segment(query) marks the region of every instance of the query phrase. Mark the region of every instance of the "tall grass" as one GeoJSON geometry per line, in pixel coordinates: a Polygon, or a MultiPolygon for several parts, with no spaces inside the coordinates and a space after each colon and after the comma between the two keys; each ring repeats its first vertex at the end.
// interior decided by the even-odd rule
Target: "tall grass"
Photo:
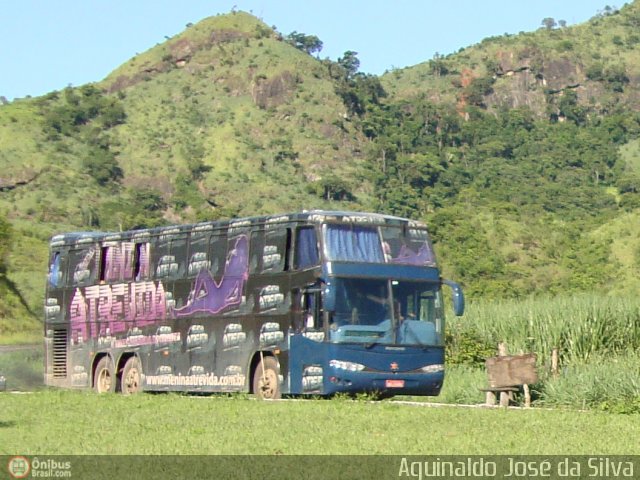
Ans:
{"type": "Polygon", "coordinates": [[[640,350],[640,297],[613,297],[593,294],[557,297],[533,297],[523,300],[485,302],[470,304],[464,317],[448,326],[454,332],[472,331],[485,342],[494,345],[506,341],[510,353],[535,352],[543,363],[547,363],[553,349],[558,347],[562,363],[584,363],[597,356],[615,355],[640,350]]]}
{"type": "MultiPolygon", "coordinates": [[[[506,342],[509,353],[537,353],[539,382],[532,386],[534,401],[539,404],[576,408],[599,409],[623,413],[640,413],[640,300],[636,297],[620,297],[584,294],[558,297],[532,297],[524,300],[481,302],[470,304],[464,317],[449,324],[448,362],[474,365],[482,371],[482,358],[495,355],[498,342],[506,342]],[[550,365],[553,348],[558,348],[560,360],[559,372],[551,372],[550,365]]],[[[470,372],[448,368],[447,383],[460,376],[453,384],[469,384],[470,372]]]]}
{"type": "Polygon", "coordinates": [[[587,409],[597,409],[619,413],[640,413],[640,355],[627,353],[622,355],[593,357],[590,362],[565,366],[557,377],[549,377],[539,385],[539,399],[541,404],[549,406],[558,406],[587,409]]]}

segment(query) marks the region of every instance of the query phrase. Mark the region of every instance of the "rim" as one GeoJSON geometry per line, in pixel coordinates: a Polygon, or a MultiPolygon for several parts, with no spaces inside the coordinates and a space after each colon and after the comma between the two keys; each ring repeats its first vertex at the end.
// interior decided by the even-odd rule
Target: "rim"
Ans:
{"type": "Polygon", "coordinates": [[[125,393],[134,393],[138,392],[140,383],[140,374],[138,368],[134,366],[127,373],[124,380],[124,389],[125,393]]]}
{"type": "Polygon", "coordinates": [[[99,373],[97,381],[98,388],[98,392],[103,393],[110,391],[112,383],[112,378],[110,373],[107,368],[103,368],[99,373]]]}
{"type": "Polygon", "coordinates": [[[260,395],[264,398],[275,398],[277,390],[277,382],[276,373],[270,369],[266,369],[260,377],[259,382],[259,389],[260,395]]]}

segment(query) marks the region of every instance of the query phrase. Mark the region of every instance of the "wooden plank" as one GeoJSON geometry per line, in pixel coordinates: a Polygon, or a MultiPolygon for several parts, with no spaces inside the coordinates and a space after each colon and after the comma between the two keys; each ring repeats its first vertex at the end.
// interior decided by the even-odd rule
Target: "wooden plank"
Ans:
{"type": "Polygon", "coordinates": [[[536,354],[524,354],[526,355],[506,356],[500,356],[488,358],[485,362],[489,379],[489,387],[494,388],[536,383],[538,379],[536,367],[536,354]]]}
{"type": "Polygon", "coordinates": [[[515,392],[519,391],[519,387],[511,386],[507,387],[497,387],[481,388],[478,390],[485,392],[492,392],[496,393],[505,392],[515,392]]]}

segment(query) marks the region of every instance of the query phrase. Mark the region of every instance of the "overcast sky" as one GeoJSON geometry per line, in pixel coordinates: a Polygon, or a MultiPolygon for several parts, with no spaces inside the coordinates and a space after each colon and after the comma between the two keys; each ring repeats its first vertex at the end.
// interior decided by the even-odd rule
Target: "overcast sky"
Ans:
{"type": "Polygon", "coordinates": [[[386,0],[234,0],[0,0],[2,23],[0,30],[0,95],[10,99],[42,95],[51,91],[101,80],[132,57],[183,31],[186,25],[220,13],[228,13],[234,8],[252,13],[285,35],[294,31],[318,36],[325,46],[319,55],[335,60],[348,50],[357,51],[362,73],[381,74],[390,69],[415,65],[430,59],[437,53],[445,55],[479,42],[485,37],[538,29],[545,17],[566,21],[568,25],[585,22],[609,5],[620,8],[624,3],[608,4],[601,0],[386,0]]]}

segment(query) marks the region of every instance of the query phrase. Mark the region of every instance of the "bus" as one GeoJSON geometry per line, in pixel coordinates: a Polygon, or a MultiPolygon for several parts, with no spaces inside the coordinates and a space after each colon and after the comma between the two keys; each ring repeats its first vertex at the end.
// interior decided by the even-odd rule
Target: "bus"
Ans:
{"type": "Polygon", "coordinates": [[[248,392],[264,399],[277,399],[284,395],[319,395],[376,393],[382,396],[405,395],[438,395],[443,383],[445,322],[442,285],[451,287],[454,315],[464,314],[464,296],[459,284],[441,278],[426,226],[419,222],[382,214],[317,210],[120,232],[72,232],[52,236],[45,303],[45,385],[129,394],[145,391],[218,392],[248,392]]]}

